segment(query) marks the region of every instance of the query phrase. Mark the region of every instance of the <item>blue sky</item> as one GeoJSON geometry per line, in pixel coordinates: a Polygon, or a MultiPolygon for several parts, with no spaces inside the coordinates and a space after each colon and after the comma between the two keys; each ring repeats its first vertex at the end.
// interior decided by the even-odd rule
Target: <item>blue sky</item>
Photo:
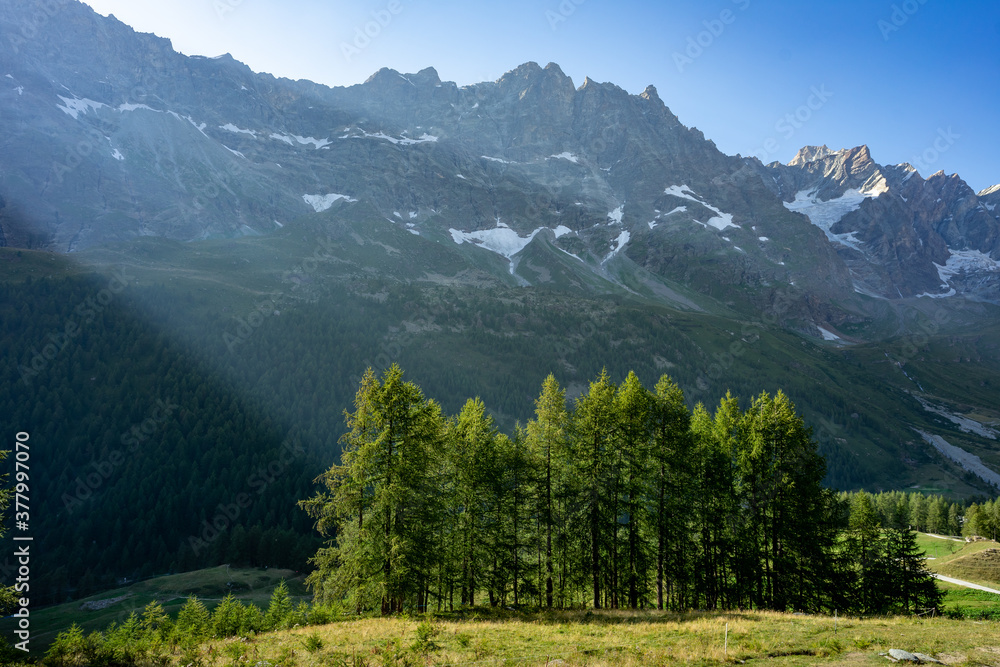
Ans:
{"type": "Polygon", "coordinates": [[[924,177],[938,170],[962,175],[976,191],[1000,182],[1000,6],[993,2],[928,0],[841,0],[835,3],[750,0],[674,1],[624,0],[508,0],[504,2],[427,0],[88,0],[100,14],[113,14],[138,30],[170,38],[181,53],[212,56],[227,52],[256,70],[338,86],[358,83],[383,66],[409,73],[433,65],[443,79],[465,84],[494,79],[525,61],[556,62],[580,86],[584,77],[613,82],[635,94],[651,83],[684,124],[698,127],[724,151],[788,162],[801,145],[826,144],[835,149],[867,143],[878,163],[915,162],[924,177]]]}

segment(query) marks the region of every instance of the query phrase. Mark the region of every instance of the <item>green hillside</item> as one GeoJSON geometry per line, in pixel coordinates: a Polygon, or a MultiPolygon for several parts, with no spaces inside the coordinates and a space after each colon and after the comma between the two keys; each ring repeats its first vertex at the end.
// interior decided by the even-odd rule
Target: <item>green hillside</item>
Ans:
{"type": "Polygon", "coordinates": [[[338,459],[344,416],[364,369],[397,363],[449,413],[457,413],[466,397],[481,396],[505,432],[529,418],[542,379],[552,372],[573,399],[604,367],[617,382],[632,368],[649,387],[664,372],[676,379],[690,403],[714,403],[728,390],[745,397],[782,389],[800,409],[827,461],[827,485],[838,489],[928,488],[955,498],[991,492],[985,484],[930,448],[912,427],[939,434],[996,467],[1000,460],[994,441],[967,433],[921,407],[914,394],[987,422],[998,417],[995,378],[1000,327],[982,325],[984,304],[943,317],[922,302],[861,318],[849,346],[821,341],[795,326],[798,305],[780,300],[754,314],[750,304],[721,304],[695,289],[636,282],[632,293],[609,283],[582,283],[566,263],[564,278],[536,287],[516,286],[499,264],[497,274],[486,273],[462,257],[479,249],[412,235],[388,222],[363,225],[321,216],[324,222],[290,224],[274,236],[180,243],[148,238],[68,256],[0,248],[0,338],[11,362],[0,368],[0,406],[13,428],[31,432],[34,452],[34,529],[42,545],[38,566],[52,573],[40,586],[40,600],[54,603],[112,586],[116,579],[230,563],[301,568],[317,545],[309,520],[293,504],[310,493],[313,478],[338,459]],[[899,333],[902,321],[943,322],[926,340],[899,333]],[[223,513],[243,493],[253,501],[232,520],[223,513]],[[159,401],[176,406],[164,419],[157,418],[159,401]],[[219,518],[222,531],[207,527],[219,518]]]}

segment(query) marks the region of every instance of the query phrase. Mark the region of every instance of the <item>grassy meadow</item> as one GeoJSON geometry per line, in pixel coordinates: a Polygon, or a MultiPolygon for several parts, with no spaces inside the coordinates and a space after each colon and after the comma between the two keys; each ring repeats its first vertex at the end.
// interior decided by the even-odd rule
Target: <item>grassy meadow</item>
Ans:
{"type": "Polygon", "coordinates": [[[219,640],[204,646],[201,657],[205,665],[349,665],[353,667],[384,665],[572,665],[628,667],[644,665],[694,664],[737,664],[750,661],[759,665],[864,665],[887,664],[883,654],[893,647],[933,655],[946,664],[1000,665],[1000,629],[996,623],[954,620],[945,618],[839,618],[763,612],[690,612],[684,613],[605,611],[595,613],[579,611],[541,613],[447,615],[435,618],[365,618],[262,635],[248,639],[219,640]]]}

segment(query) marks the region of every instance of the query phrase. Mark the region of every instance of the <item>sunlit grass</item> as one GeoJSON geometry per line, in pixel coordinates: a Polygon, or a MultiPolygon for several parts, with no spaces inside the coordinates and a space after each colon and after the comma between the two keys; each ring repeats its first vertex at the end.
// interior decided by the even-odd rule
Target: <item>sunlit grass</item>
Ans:
{"type": "Polygon", "coordinates": [[[865,619],[758,612],[678,613],[606,611],[503,615],[485,612],[491,618],[457,618],[447,614],[431,618],[363,618],[269,634],[246,640],[219,640],[203,647],[205,665],[231,665],[234,650],[242,656],[237,664],[310,665],[544,665],[548,664],[623,667],[677,664],[719,664],[753,660],[753,664],[811,665],[818,664],[886,664],[880,655],[895,647],[939,656],[949,664],[993,664],[1000,655],[1000,626],[994,623],[908,617],[865,619]]]}

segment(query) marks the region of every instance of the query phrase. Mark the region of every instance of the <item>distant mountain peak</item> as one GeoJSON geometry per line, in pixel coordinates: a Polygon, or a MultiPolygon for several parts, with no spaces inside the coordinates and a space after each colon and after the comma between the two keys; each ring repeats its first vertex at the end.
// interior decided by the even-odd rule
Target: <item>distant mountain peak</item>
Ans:
{"type": "Polygon", "coordinates": [[[821,146],[805,146],[801,148],[793,159],[787,164],[790,166],[798,166],[821,159],[834,153],[825,144],[821,146]]]}
{"type": "Polygon", "coordinates": [[[426,67],[415,74],[410,76],[411,79],[419,80],[422,83],[427,83],[432,85],[436,85],[441,83],[440,77],[437,71],[434,67],[426,67]]]}
{"type": "Polygon", "coordinates": [[[656,88],[650,83],[639,96],[644,99],[661,104],[663,103],[659,96],[656,88]]]}
{"type": "Polygon", "coordinates": [[[977,195],[981,197],[994,194],[996,193],[1000,193],[1000,184],[996,184],[985,189],[979,192],[977,195]]]}

